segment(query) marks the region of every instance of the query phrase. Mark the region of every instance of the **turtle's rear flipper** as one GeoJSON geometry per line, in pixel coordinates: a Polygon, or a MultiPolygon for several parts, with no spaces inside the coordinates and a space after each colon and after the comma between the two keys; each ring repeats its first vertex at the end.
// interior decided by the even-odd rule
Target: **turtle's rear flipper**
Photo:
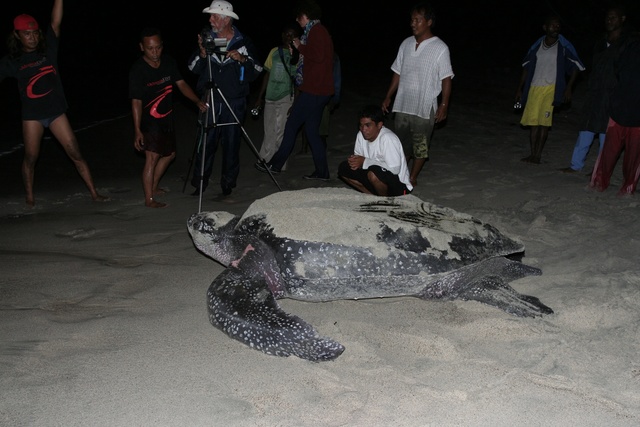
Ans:
{"type": "Polygon", "coordinates": [[[553,310],[544,304],[536,297],[528,295],[519,294],[499,276],[485,276],[479,280],[470,284],[469,288],[458,297],[463,300],[475,300],[501,309],[508,313],[521,317],[535,317],[547,314],[552,314],[553,310]]]}
{"type": "Polygon", "coordinates": [[[510,281],[531,275],[541,275],[540,269],[501,257],[495,257],[461,269],[430,285],[419,296],[426,299],[450,299],[475,300],[501,309],[511,314],[522,317],[534,317],[553,313],[552,309],[544,304],[536,297],[520,294],[509,285],[510,281]]]}
{"type": "Polygon", "coordinates": [[[215,279],[209,288],[207,295],[210,322],[229,336],[253,348],[268,354],[286,357],[292,355],[305,359],[318,362],[332,360],[338,357],[345,350],[341,344],[328,338],[320,336],[314,328],[299,317],[288,314],[279,307],[264,278],[253,276],[231,266],[215,279]]]}

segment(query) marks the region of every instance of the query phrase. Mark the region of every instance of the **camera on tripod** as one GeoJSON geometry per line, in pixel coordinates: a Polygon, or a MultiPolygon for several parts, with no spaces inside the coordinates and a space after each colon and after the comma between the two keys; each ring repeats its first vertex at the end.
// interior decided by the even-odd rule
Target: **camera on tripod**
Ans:
{"type": "Polygon", "coordinates": [[[201,34],[202,41],[202,45],[208,55],[219,54],[225,54],[227,50],[227,38],[214,38],[212,34],[210,29],[204,28],[201,34]]]}
{"type": "MultiPolygon", "coordinates": [[[[266,165],[265,160],[261,158],[260,154],[248,135],[235,111],[244,113],[246,102],[242,105],[234,103],[234,106],[230,105],[223,92],[214,82],[214,74],[213,70],[215,66],[216,72],[225,68],[233,70],[226,61],[231,59],[225,58],[228,53],[227,47],[228,43],[226,38],[213,37],[215,33],[209,27],[205,27],[199,34],[199,47],[205,50],[208,56],[206,62],[208,77],[206,84],[206,92],[201,100],[207,105],[208,111],[199,116],[197,139],[189,165],[187,177],[191,176],[191,168],[198,154],[201,158],[198,175],[193,175],[191,181],[194,186],[198,188],[199,198],[199,204],[198,211],[201,212],[202,200],[202,193],[205,187],[204,178],[206,153],[209,140],[209,133],[219,126],[238,125],[246,141],[259,161],[266,165]],[[235,120],[219,124],[217,119],[226,118],[227,111],[235,120]],[[223,104],[227,109],[223,111],[223,104]]],[[[254,108],[251,113],[255,120],[259,116],[260,108],[254,108]]],[[[269,169],[266,169],[279,190],[283,191],[269,169]]],[[[239,81],[243,82],[244,69],[242,65],[239,81]]],[[[183,189],[184,193],[188,178],[184,182],[183,189]]],[[[215,150],[217,143],[210,147],[215,150]]],[[[201,52],[196,52],[197,56],[201,56],[201,52]]],[[[223,189],[223,194],[230,194],[223,189]]],[[[217,140],[218,135],[212,135],[217,140]]]]}

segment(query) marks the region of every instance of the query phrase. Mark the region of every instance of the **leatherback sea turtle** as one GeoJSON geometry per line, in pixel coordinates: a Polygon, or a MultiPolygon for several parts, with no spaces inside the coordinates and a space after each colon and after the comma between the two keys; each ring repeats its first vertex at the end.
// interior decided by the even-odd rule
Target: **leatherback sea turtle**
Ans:
{"type": "Polygon", "coordinates": [[[276,301],[285,297],[307,301],[409,296],[432,300],[476,300],[499,308],[514,315],[532,317],[554,312],[535,297],[519,294],[507,283],[522,277],[541,274],[541,270],[519,262],[524,253],[523,244],[503,234],[494,227],[466,214],[425,202],[414,196],[384,197],[371,196],[340,188],[314,188],[305,190],[279,192],[255,201],[241,217],[225,212],[204,212],[193,214],[188,220],[188,229],[197,249],[227,267],[210,285],[207,295],[210,322],[229,336],[265,353],[280,356],[293,355],[313,361],[333,360],[345,350],[340,343],[322,336],[310,325],[298,317],[284,312],[276,301]]]}

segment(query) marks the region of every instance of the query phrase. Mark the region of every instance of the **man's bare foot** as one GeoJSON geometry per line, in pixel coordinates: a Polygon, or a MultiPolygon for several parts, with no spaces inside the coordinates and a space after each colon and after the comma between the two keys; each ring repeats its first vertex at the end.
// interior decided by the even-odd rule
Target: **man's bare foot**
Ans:
{"type": "Polygon", "coordinates": [[[92,196],[92,200],[96,202],[99,202],[110,201],[110,198],[106,196],[103,196],[97,193],[96,194],[95,196],[92,196]]]}
{"type": "Polygon", "coordinates": [[[596,182],[591,183],[591,182],[587,185],[587,189],[592,191],[603,192],[605,189],[602,184],[602,183],[596,181],[596,182]]]}
{"type": "Polygon", "coordinates": [[[31,208],[35,206],[35,200],[32,198],[26,198],[25,202],[26,202],[27,207],[29,207],[31,208]]]}
{"type": "Polygon", "coordinates": [[[540,158],[539,158],[532,156],[527,156],[529,157],[522,158],[521,161],[524,162],[535,164],[539,164],[541,163],[540,158]]]}
{"type": "Polygon", "coordinates": [[[632,198],[634,197],[634,193],[628,193],[624,191],[620,190],[616,195],[617,198],[632,198]]]}
{"type": "Polygon", "coordinates": [[[558,170],[564,173],[571,174],[577,173],[578,171],[569,167],[565,167],[558,170]]]}
{"type": "Polygon", "coordinates": [[[150,201],[146,201],[145,204],[146,207],[155,208],[163,208],[167,206],[167,204],[160,202],[154,201],[156,200],[151,199],[150,201]]]}
{"type": "Polygon", "coordinates": [[[163,188],[158,188],[154,193],[153,195],[156,196],[162,196],[167,194],[168,190],[163,188]]]}

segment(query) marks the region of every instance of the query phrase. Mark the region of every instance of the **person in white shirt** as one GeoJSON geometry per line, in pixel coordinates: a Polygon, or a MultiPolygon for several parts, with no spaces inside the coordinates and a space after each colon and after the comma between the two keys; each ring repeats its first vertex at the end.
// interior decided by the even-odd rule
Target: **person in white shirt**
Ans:
{"type": "Polygon", "coordinates": [[[410,193],[414,189],[410,182],[408,168],[401,141],[395,133],[384,126],[383,113],[380,107],[375,105],[367,105],[359,112],[359,131],[357,135],[353,154],[339,165],[338,176],[346,183],[360,192],[382,196],[398,196],[410,193]]]}
{"type": "Polygon", "coordinates": [[[382,103],[382,111],[387,113],[392,111],[395,115],[394,129],[405,145],[405,155],[412,161],[410,180],[413,186],[417,186],[417,178],[428,158],[428,151],[435,125],[446,120],[454,73],[451,66],[449,49],[445,42],[433,34],[432,30],[435,20],[435,14],[432,6],[423,1],[412,8],[410,25],[413,35],[407,38],[401,43],[395,60],[391,67],[393,74],[386,96],[382,103]],[[395,99],[391,108],[391,101],[395,93],[395,99]]]}

